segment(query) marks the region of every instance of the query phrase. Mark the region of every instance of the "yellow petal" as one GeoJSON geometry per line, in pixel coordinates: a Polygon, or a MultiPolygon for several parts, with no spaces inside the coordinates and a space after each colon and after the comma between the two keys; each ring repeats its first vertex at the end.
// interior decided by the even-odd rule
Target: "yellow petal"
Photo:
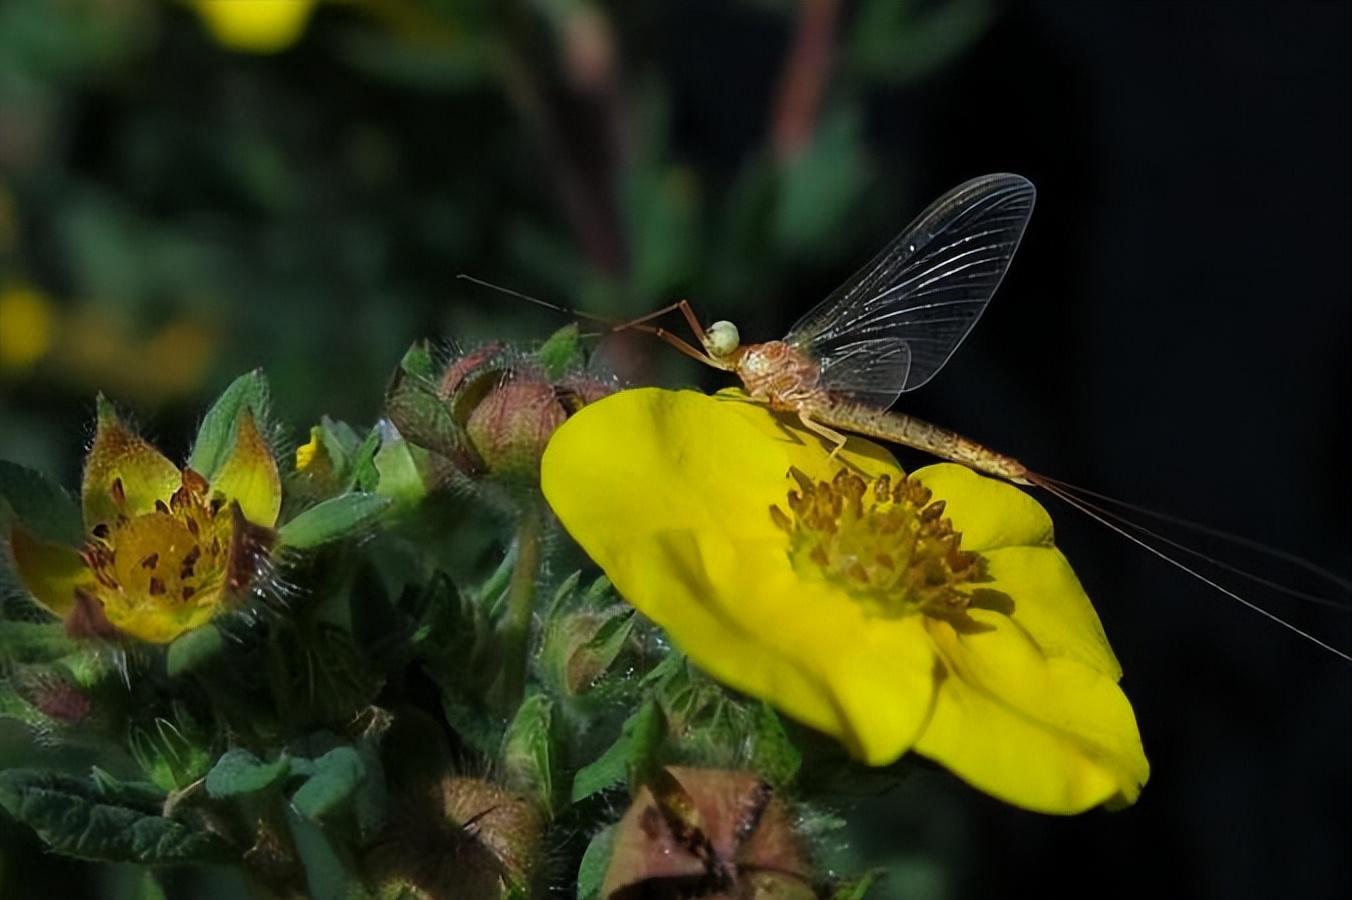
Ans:
{"type": "Polygon", "coordinates": [[[12,528],[10,544],[17,572],[23,584],[41,605],[58,617],[64,619],[75,603],[75,590],[89,587],[94,579],[78,552],[67,545],[39,540],[17,525],[12,528]]]}
{"type": "Polygon", "coordinates": [[[185,603],[173,609],[162,606],[129,608],[106,605],[102,609],[109,623],[122,633],[148,643],[161,644],[170,643],[185,633],[206,624],[219,613],[223,592],[222,587],[205,591],[191,603],[185,603]]]}
{"type": "Polygon", "coordinates": [[[873,765],[891,763],[911,746],[929,716],[934,694],[934,655],[918,616],[887,619],[867,614],[861,605],[827,581],[803,581],[789,565],[782,541],[737,541],[685,530],[660,532],[641,542],[595,545],[596,557],[622,595],[660,625],[696,664],[723,683],[770,702],[790,717],[841,740],[853,754],[873,765]]]}
{"type": "Polygon", "coordinates": [[[82,484],[82,504],[86,526],[115,519],[118,515],[135,516],[153,510],[157,500],[166,500],[181,485],[181,474],[177,467],[150,444],[130,430],[118,417],[110,405],[100,396],[96,436],[85,462],[82,484]]]}
{"type": "Polygon", "coordinates": [[[962,535],[963,550],[983,553],[997,548],[1014,546],[1051,545],[1054,528],[1049,514],[1033,497],[1009,483],[981,475],[966,467],[951,463],[941,463],[917,469],[912,475],[946,503],[946,515],[962,535]]]}
{"type": "Polygon", "coordinates": [[[282,499],[281,481],[276,461],[270,449],[259,432],[250,411],[246,409],[240,413],[236,430],[235,443],[212,483],[211,488],[238,502],[246,518],[254,524],[270,527],[276,523],[282,499]]]}
{"type": "Polygon", "coordinates": [[[792,426],[790,417],[777,416],[763,406],[726,393],[713,398],[697,392],[639,389],[620,392],[585,406],[555,432],[542,461],[542,488],[574,535],[603,531],[613,538],[634,538],[633,528],[689,529],[751,539],[781,535],[769,517],[770,504],[783,504],[791,483],[786,477],[790,467],[797,467],[814,478],[829,479],[841,464],[851,464],[871,475],[899,469],[885,449],[853,437],[832,464],[817,437],[792,426]],[[570,509],[565,517],[559,503],[570,509]]]}
{"type": "Polygon", "coordinates": [[[996,613],[974,610],[971,616],[988,629],[960,635],[947,623],[931,621],[928,626],[946,670],[931,719],[916,745],[917,751],[940,763],[976,787],[1010,803],[1036,811],[1062,814],[1079,812],[1104,803],[1133,803],[1150,774],[1132,709],[1114,680],[1070,658],[1045,658],[1013,622],[996,613]]]}
{"type": "Polygon", "coordinates": [[[1030,635],[1045,655],[1071,657],[1116,681],[1121,677],[1121,668],[1109,644],[1097,614],[1068,561],[1056,547],[1033,546],[1029,547],[1007,547],[983,553],[992,581],[980,586],[1001,592],[1014,601],[1012,619],[1030,635]]]}
{"type": "Polygon", "coordinates": [[[791,466],[826,480],[845,462],[870,474],[901,473],[884,449],[853,438],[833,463],[817,439],[759,405],[731,396],[645,389],[622,392],[584,407],[557,430],[542,460],[542,489],[563,523],[630,602],[663,626],[696,663],[727,684],[772,702],[789,715],[841,739],[858,755],[874,762],[889,762],[906,750],[927,716],[932,698],[932,653],[914,621],[891,621],[867,615],[861,606],[827,582],[805,583],[790,565],[783,533],[772,524],[768,507],[785,502],[791,466]]]}

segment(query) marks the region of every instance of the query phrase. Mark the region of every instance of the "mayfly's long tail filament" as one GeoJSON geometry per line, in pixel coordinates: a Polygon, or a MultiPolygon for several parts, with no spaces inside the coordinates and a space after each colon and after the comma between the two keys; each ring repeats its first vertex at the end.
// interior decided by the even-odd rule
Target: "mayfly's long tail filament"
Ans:
{"type": "MultiPolygon", "coordinates": [[[[1044,482],[1049,482],[1065,493],[1073,494],[1081,504],[1145,537],[1286,596],[1345,613],[1352,613],[1352,597],[1339,599],[1306,592],[1264,577],[1177,541],[1148,527],[1085,499],[1085,495],[1121,506],[1144,515],[1151,514],[1125,501],[1121,501],[1044,476],[1036,476],[1041,480],[1038,485],[1050,490],[1044,482]]],[[[1341,577],[1297,556],[1248,539],[1236,537],[1237,544],[1261,551],[1281,560],[1290,562],[1327,578],[1340,588],[1343,583],[1341,577]]],[[[1210,534],[1213,529],[1169,514],[1155,513],[1156,517],[1180,526],[1210,534]]]]}
{"type": "Polygon", "coordinates": [[[1051,480],[1031,472],[1027,474],[1028,480],[1136,545],[1235,601],[1347,662],[1352,662],[1352,656],[1249,599],[1222,585],[1136,534],[1128,527],[1141,528],[1117,515],[1092,504],[1051,480]]]}
{"type": "Polygon", "coordinates": [[[1222,541],[1283,561],[1325,580],[1346,592],[1352,592],[1352,580],[1295,554],[1249,538],[1115,498],[1057,479],[1042,475],[1040,480],[1052,483],[1065,490],[1073,492],[1082,498],[1087,497],[1151,518],[1222,541]]]}

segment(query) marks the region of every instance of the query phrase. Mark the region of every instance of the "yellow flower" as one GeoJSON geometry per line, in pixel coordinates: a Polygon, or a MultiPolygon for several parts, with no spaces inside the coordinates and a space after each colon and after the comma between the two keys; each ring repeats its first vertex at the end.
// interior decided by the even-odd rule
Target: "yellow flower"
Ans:
{"type": "Polygon", "coordinates": [[[188,0],[201,17],[215,40],[222,46],[232,50],[263,54],[276,53],[289,47],[300,38],[318,0],[188,0]]]}
{"type": "Polygon", "coordinates": [[[542,461],[542,487],[559,519],[629,601],[669,632],[691,659],[720,680],[839,740],[868,765],[886,765],[910,749],[933,759],[981,790],[1028,809],[1061,814],[1134,802],[1149,774],[1131,706],[1117,684],[1121,672],[1094,610],[1064,556],[1053,546],[1051,518],[1034,500],[1014,487],[951,464],[928,466],[907,477],[884,448],[853,438],[833,461],[817,437],[734,393],[715,396],[647,389],[624,392],[585,407],[558,429],[542,461]]]}
{"type": "Polygon", "coordinates": [[[211,483],[189,467],[181,470],[123,423],[101,398],[96,436],[85,462],[81,495],[86,544],[80,549],[32,536],[19,522],[11,530],[11,547],[19,577],[40,604],[65,621],[72,634],[125,635],[150,643],[165,643],[212,620],[249,581],[269,543],[280,510],[281,486],[277,464],[247,408],[235,420],[233,446],[218,466],[211,483]]]}
{"type": "Polygon", "coordinates": [[[0,370],[21,370],[30,367],[45,355],[51,346],[56,328],[54,311],[50,299],[36,289],[23,285],[0,286],[0,370]]]}

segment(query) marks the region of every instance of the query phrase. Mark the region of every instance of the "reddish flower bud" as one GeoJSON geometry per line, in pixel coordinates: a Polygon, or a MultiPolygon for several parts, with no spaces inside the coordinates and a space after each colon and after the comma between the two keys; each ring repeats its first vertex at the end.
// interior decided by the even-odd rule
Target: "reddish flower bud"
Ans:
{"type": "Polygon", "coordinates": [[[611,861],[602,888],[602,897],[678,894],[682,897],[736,900],[773,897],[779,900],[810,900],[815,897],[806,851],[793,828],[788,811],[769,786],[753,772],[670,767],[659,772],[648,785],[642,786],[617,828],[611,861]]]}

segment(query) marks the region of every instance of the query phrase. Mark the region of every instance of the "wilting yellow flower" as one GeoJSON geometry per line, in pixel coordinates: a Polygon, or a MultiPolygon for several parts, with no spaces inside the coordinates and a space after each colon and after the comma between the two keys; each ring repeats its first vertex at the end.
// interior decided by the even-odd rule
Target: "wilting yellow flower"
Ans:
{"type": "Polygon", "coordinates": [[[884,448],[853,438],[833,461],[816,436],[737,395],[646,390],[627,391],[587,406],[558,429],[542,461],[543,491],[565,527],[606,572],[622,595],[665,629],[694,661],[721,681],[837,738],[866,764],[887,765],[909,749],[931,758],[989,794],[1030,809],[1061,814],[1134,801],[1149,774],[1132,709],[1117,683],[1121,673],[1095,612],[1064,556],[1052,544],[1052,522],[1040,505],[1015,487],[952,464],[928,466],[907,477],[884,448]]]}
{"type": "Polygon", "coordinates": [[[201,17],[215,40],[227,49],[264,54],[279,52],[294,44],[302,34],[318,0],[188,0],[201,17]]]}
{"type": "Polygon", "coordinates": [[[209,621],[226,607],[231,597],[247,586],[271,538],[281,504],[281,483],[275,459],[247,409],[237,417],[233,445],[210,482],[192,469],[181,470],[132,430],[100,399],[97,434],[85,462],[81,496],[86,541],[81,549],[36,538],[16,522],[10,534],[17,574],[38,602],[65,622],[72,633],[128,636],[151,643],[165,643],[209,621]]]}

